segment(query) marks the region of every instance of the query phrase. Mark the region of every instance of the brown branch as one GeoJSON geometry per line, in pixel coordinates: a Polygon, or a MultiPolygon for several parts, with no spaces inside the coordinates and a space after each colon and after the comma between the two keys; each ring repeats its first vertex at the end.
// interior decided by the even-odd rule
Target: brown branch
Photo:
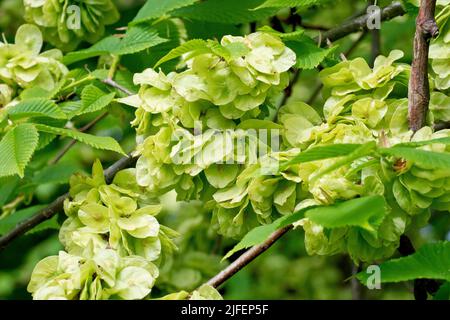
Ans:
{"type": "Polygon", "coordinates": [[[134,93],[119,84],[112,79],[110,78],[108,78],[101,81],[106,84],[123,92],[128,95],[133,95],[134,93]]]}
{"type": "MultiPolygon", "coordinates": [[[[421,3],[418,16],[416,20],[416,30],[414,40],[414,48],[412,65],[408,91],[408,119],[410,129],[415,132],[424,126],[426,121],[426,116],[428,109],[430,97],[430,92],[428,74],[428,65],[429,43],[430,39],[437,36],[439,32],[438,27],[434,18],[436,4],[436,0],[421,0],[421,3]]],[[[428,279],[416,279],[414,282],[414,296],[416,300],[427,300],[429,293],[433,293],[428,289],[436,287],[436,281],[428,279]]],[[[410,240],[405,234],[400,239],[400,245],[398,250],[402,256],[407,256],[415,253],[414,247],[410,240]]]]}
{"type": "MultiPolygon", "coordinates": [[[[381,30],[380,30],[376,28],[372,30],[370,30],[371,36],[371,57],[370,64],[373,68],[375,59],[381,54],[381,30]]],[[[371,0],[370,3],[372,5],[376,5],[376,0],[371,0]]]]}
{"type": "Polygon", "coordinates": [[[357,278],[356,279],[356,274],[357,274],[361,271],[362,271],[361,267],[355,264],[351,261],[352,273],[352,277],[350,281],[351,285],[351,288],[352,300],[363,300],[363,288],[361,284],[357,278]]]}
{"type": "Polygon", "coordinates": [[[330,29],[330,28],[318,25],[309,24],[304,22],[301,22],[300,27],[301,27],[305,29],[313,30],[324,31],[329,31],[330,29]]]}
{"type": "Polygon", "coordinates": [[[217,288],[261,254],[271,247],[275,242],[290,230],[294,226],[290,225],[280,229],[271,234],[265,242],[259,245],[254,246],[248,250],[244,253],[226,268],[220,272],[215,276],[208,281],[207,284],[215,288],[217,288]]]}
{"type": "MultiPolygon", "coordinates": [[[[49,219],[63,210],[63,204],[65,200],[69,198],[69,194],[67,193],[59,197],[45,208],[38,212],[38,213],[16,225],[12,230],[0,238],[0,250],[2,250],[18,237],[24,234],[39,224],[49,219]]],[[[116,173],[121,170],[135,165],[137,158],[130,156],[122,158],[116,162],[104,171],[105,175],[105,180],[109,183],[112,181],[116,173]]]]}
{"type": "Polygon", "coordinates": [[[371,31],[371,56],[370,65],[373,67],[375,60],[381,53],[381,41],[380,30],[376,29],[372,30],[371,31]]]}
{"type": "Polygon", "coordinates": [[[410,129],[415,132],[424,126],[426,121],[426,116],[428,109],[430,97],[430,92],[428,74],[428,65],[429,45],[430,39],[437,36],[439,32],[438,27],[434,18],[436,0],[422,0],[418,16],[416,22],[416,30],[414,40],[414,49],[408,95],[408,116],[410,129]]]}
{"type": "MultiPolygon", "coordinates": [[[[354,19],[343,23],[343,24],[324,33],[319,37],[315,38],[318,43],[321,38],[320,45],[326,45],[326,41],[322,41],[327,39],[332,42],[342,38],[352,33],[367,30],[367,22],[370,17],[370,14],[365,14],[354,19]]],[[[406,12],[401,3],[396,1],[390,5],[385,7],[381,11],[381,21],[387,21],[392,19],[398,16],[403,16],[406,12]]]]}
{"type": "Polygon", "coordinates": [[[290,84],[286,87],[284,91],[284,95],[280,105],[281,106],[285,105],[288,99],[292,96],[293,90],[293,88],[297,82],[300,76],[301,70],[299,69],[295,69],[293,75],[293,79],[288,83],[290,84]]]}

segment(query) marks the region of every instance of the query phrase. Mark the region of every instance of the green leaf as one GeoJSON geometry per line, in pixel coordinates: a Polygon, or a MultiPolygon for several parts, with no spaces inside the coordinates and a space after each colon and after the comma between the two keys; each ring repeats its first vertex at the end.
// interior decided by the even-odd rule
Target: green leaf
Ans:
{"type": "Polygon", "coordinates": [[[448,145],[450,144],[450,137],[442,137],[444,138],[439,138],[428,140],[411,142],[401,143],[395,145],[392,147],[410,147],[414,148],[437,143],[448,145]]]}
{"type": "Polygon", "coordinates": [[[35,174],[31,182],[37,185],[41,184],[52,183],[64,184],[68,182],[71,175],[79,171],[79,167],[73,164],[69,163],[58,163],[58,164],[47,166],[35,174]]]}
{"type": "MultiPolygon", "coordinates": [[[[160,36],[170,40],[160,44],[147,50],[139,52],[138,54],[123,56],[121,62],[128,70],[134,73],[142,72],[142,66],[154,66],[156,62],[169,52],[171,50],[177,47],[181,44],[180,39],[184,36],[179,32],[181,31],[179,25],[172,20],[164,20],[154,25],[154,27],[158,32],[160,36]]],[[[176,67],[175,61],[171,61],[161,66],[162,70],[167,73],[173,71],[176,67]]]]}
{"type": "Polygon", "coordinates": [[[58,218],[57,215],[56,215],[51,218],[37,225],[26,233],[26,235],[34,234],[38,232],[49,230],[59,230],[61,226],[58,222],[58,218]]]}
{"type": "Polygon", "coordinates": [[[198,54],[210,52],[210,48],[208,46],[208,42],[204,40],[200,39],[194,39],[188,41],[173,49],[159,60],[155,65],[155,68],[162,64],[166,62],[177,58],[189,52],[195,52],[198,54]]]}
{"type": "Polygon", "coordinates": [[[270,7],[275,8],[294,7],[307,8],[312,6],[325,4],[329,2],[331,2],[331,0],[268,0],[263,3],[263,4],[256,8],[257,9],[262,8],[266,8],[270,7]]]}
{"type": "Polygon", "coordinates": [[[406,11],[408,15],[414,16],[418,16],[417,15],[419,11],[418,5],[414,4],[414,1],[408,0],[402,0],[402,2],[403,6],[406,11]]]}
{"type": "Polygon", "coordinates": [[[45,133],[41,133],[40,135],[39,133],[39,142],[37,147],[36,150],[37,151],[42,149],[49,145],[57,136],[52,134],[45,133]]]}
{"type": "Polygon", "coordinates": [[[80,100],[72,100],[68,101],[62,102],[59,105],[60,109],[65,113],[68,119],[72,119],[75,116],[79,114],[83,108],[83,102],[80,100]]]}
{"type": "Polygon", "coordinates": [[[186,28],[188,39],[220,39],[226,35],[242,35],[241,29],[237,26],[232,24],[222,23],[216,23],[201,21],[188,20],[184,20],[183,22],[186,28]]]}
{"type": "Polygon", "coordinates": [[[0,142],[0,177],[18,174],[22,178],[24,175],[24,170],[31,158],[38,144],[39,138],[38,130],[31,124],[21,124],[8,131],[0,142]]]}
{"type": "Polygon", "coordinates": [[[378,228],[386,214],[386,204],[384,198],[381,196],[378,195],[366,197],[358,198],[342,202],[332,206],[320,207],[309,210],[305,215],[308,218],[313,222],[327,228],[337,228],[349,226],[359,227],[371,232],[375,232],[378,228]]]}
{"type": "Polygon", "coordinates": [[[156,19],[161,17],[167,14],[175,9],[181,8],[193,4],[199,0],[163,0],[165,1],[157,0],[147,0],[146,2],[139,11],[135,18],[133,19],[132,24],[144,22],[152,19],[156,19]]]}
{"type": "Polygon", "coordinates": [[[381,154],[386,155],[393,156],[411,161],[427,168],[442,169],[446,169],[450,168],[450,153],[445,153],[428,151],[406,147],[399,147],[395,146],[390,148],[380,148],[379,151],[381,154]]]}
{"type": "Polygon", "coordinates": [[[312,39],[306,36],[302,36],[298,41],[286,41],[286,45],[290,48],[296,53],[297,59],[296,67],[303,69],[312,69],[316,67],[332,53],[337,47],[326,48],[322,48],[317,45],[312,39]]]}
{"type": "Polygon", "coordinates": [[[275,15],[278,10],[277,8],[265,8],[254,10],[252,9],[262,4],[264,0],[225,0],[210,0],[208,1],[203,1],[190,6],[179,9],[172,12],[171,15],[187,19],[220,23],[237,24],[250,22],[260,20],[275,15]]]}
{"type": "Polygon", "coordinates": [[[124,55],[136,53],[157,45],[168,41],[167,39],[161,38],[156,30],[150,26],[140,25],[136,25],[138,26],[133,26],[128,29],[124,38],[120,42],[120,46],[111,52],[112,54],[119,55],[124,55]]]}
{"type": "Polygon", "coordinates": [[[39,205],[28,207],[28,208],[17,211],[10,215],[0,220],[0,235],[6,234],[7,233],[19,223],[24,220],[31,217],[44,207],[46,207],[45,203],[44,205],[39,205]]]}
{"type": "Polygon", "coordinates": [[[40,131],[70,137],[81,142],[91,146],[97,149],[113,151],[121,154],[125,154],[118,142],[114,139],[110,137],[95,136],[77,131],[62,128],[58,128],[40,124],[36,124],[36,128],[40,131]]]}
{"type": "Polygon", "coordinates": [[[137,25],[129,28],[123,38],[121,39],[115,36],[106,37],[87,49],[68,53],[63,59],[63,62],[67,65],[83,60],[94,57],[106,54],[121,55],[126,55],[139,52],[167,41],[169,40],[159,37],[158,32],[152,26],[142,25],[137,25]]]}
{"type": "Polygon", "coordinates": [[[42,99],[28,99],[30,100],[25,100],[12,107],[7,111],[11,119],[15,120],[23,118],[34,117],[48,117],[56,119],[67,119],[66,114],[59,108],[57,104],[50,100],[42,99]]]}
{"type": "MultiPolygon", "coordinates": [[[[416,279],[433,279],[450,281],[450,244],[449,240],[444,242],[431,243],[423,245],[417,252],[409,256],[391,260],[385,262],[380,265],[380,280],[382,283],[406,281],[416,279]]],[[[363,272],[359,272],[356,277],[364,284],[366,284],[370,274],[363,272]]]]}
{"type": "Polygon", "coordinates": [[[81,94],[81,98],[83,107],[77,114],[78,115],[98,111],[104,108],[110,104],[113,100],[115,96],[115,93],[111,93],[107,94],[105,93],[97,87],[93,85],[87,85],[83,90],[81,94]]]}
{"type": "Polygon", "coordinates": [[[20,178],[16,176],[14,177],[0,177],[0,207],[6,204],[16,190],[16,188],[19,186],[20,178]]]}
{"type": "Polygon", "coordinates": [[[345,156],[353,152],[362,146],[361,144],[332,144],[334,145],[319,146],[311,148],[301,152],[291,160],[281,165],[281,169],[289,167],[291,165],[332,158],[345,156]]]}
{"type": "Polygon", "coordinates": [[[108,37],[104,38],[89,48],[77,51],[71,52],[64,56],[63,60],[64,64],[69,65],[79,61],[98,56],[114,51],[116,48],[120,47],[120,39],[113,36],[108,37]]]}
{"type": "Polygon", "coordinates": [[[434,296],[433,300],[450,300],[450,282],[445,282],[445,283],[441,285],[439,289],[434,296]]]}
{"type": "Polygon", "coordinates": [[[284,41],[297,41],[301,40],[303,35],[304,35],[304,30],[302,29],[287,33],[280,32],[275,30],[269,26],[264,26],[258,29],[258,31],[260,31],[272,34],[280,38],[284,41]]]}
{"type": "Polygon", "coordinates": [[[33,87],[25,89],[20,93],[20,96],[21,100],[25,100],[36,99],[41,98],[39,99],[44,99],[48,100],[52,98],[52,93],[40,87],[34,86],[33,87]]]}
{"type": "Polygon", "coordinates": [[[376,142],[372,141],[361,145],[356,149],[352,151],[347,155],[343,157],[335,162],[330,166],[314,174],[310,181],[315,181],[324,175],[338,169],[339,168],[348,164],[352,163],[353,161],[363,157],[365,157],[373,153],[376,149],[376,142]]]}

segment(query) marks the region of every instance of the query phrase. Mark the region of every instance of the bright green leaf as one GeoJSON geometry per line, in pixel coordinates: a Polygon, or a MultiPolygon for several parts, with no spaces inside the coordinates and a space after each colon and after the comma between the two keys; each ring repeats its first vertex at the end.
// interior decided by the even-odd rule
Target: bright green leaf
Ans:
{"type": "Polygon", "coordinates": [[[405,159],[413,162],[421,166],[428,168],[437,168],[446,169],[450,168],[450,153],[445,153],[428,151],[406,147],[399,147],[395,146],[390,148],[383,148],[379,149],[380,153],[386,155],[393,156],[405,159]]]}
{"type": "Polygon", "coordinates": [[[59,108],[57,104],[50,100],[42,99],[28,99],[30,100],[25,100],[12,107],[7,111],[11,119],[15,120],[23,118],[32,117],[48,117],[56,119],[66,119],[66,114],[59,108]]]}
{"type": "Polygon", "coordinates": [[[81,94],[81,98],[83,106],[83,108],[79,111],[78,115],[93,112],[98,111],[104,108],[110,104],[115,97],[115,93],[106,94],[100,89],[93,85],[89,85],[84,88],[81,94]]]}
{"type": "Polygon", "coordinates": [[[95,136],[77,131],[68,129],[46,126],[48,125],[36,124],[36,128],[40,131],[70,137],[93,147],[97,149],[113,151],[118,153],[125,154],[118,142],[114,139],[110,137],[95,136]]]}
{"type": "Polygon", "coordinates": [[[362,146],[359,144],[335,144],[331,145],[313,147],[307,150],[301,152],[295,157],[289,161],[281,165],[281,168],[286,168],[291,165],[309,162],[326,159],[338,157],[345,156],[353,152],[362,146]]]}
{"type": "Polygon", "coordinates": [[[263,19],[274,15],[279,10],[276,8],[266,8],[254,10],[252,9],[262,4],[264,0],[248,0],[244,1],[240,0],[210,0],[197,3],[193,5],[173,11],[171,15],[180,17],[185,19],[189,19],[212,22],[233,24],[246,23],[263,19]]]}
{"type": "Polygon", "coordinates": [[[196,52],[199,54],[207,52],[211,51],[210,50],[207,45],[208,43],[207,41],[200,39],[195,39],[188,41],[175,48],[168,53],[163,57],[155,64],[155,68],[162,64],[166,62],[177,58],[188,52],[196,52]]]}
{"type": "Polygon", "coordinates": [[[29,162],[38,144],[39,136],[38,132],[33,124],[21,124],[8,131],[0,142],[0,177],[13,175],[17,174],[21,177],[23,177],[25,168],[29,162]]]}
{"type": "Polygon", "coordinates": [[[26,219],[29,218],[35,214],[40,210],[46,206],[47,205],[35,205],[37,206],[32,206],[25,209],[19,210],[13,213],[5,218],[0,220],[0,235],[6,234],[8,232],[17,225],[17,224],[26,219]]]}
{"type": "Polygon", "coordinates": [[[326,48],[322,48],[317,45],[312,39],[306,36],[302,36],[298,41],[287,41],[286,45],[294,51],[297,57],[296,67],[303,69],[312,69],[316,67],[336,49],[336,47],[326,48]]]}
{"type": "Polygon", "coordinates": [[[152,19],[156,19],[161,17],[169,13],[170,11],[190,5],[198,1],[199,0],[163,0],[165,1],[157,0],[147,0],[146,2],[139,11],[135,18],[133,19],[132,23],[139,23],[147,21],[152,19]]]}
{"type": "Polygon", "coordinates": [[[263,4],[256,8],[256,9],[272,7],[273,8],[283,8],[288,7],[295,8],[293,7],[307,8],[312,6],[325,4],[332,1],[328,0],[268,0],[263,3],[263,4]]]}
{"type": "Polygon", "coordinates": [[[39,184],[54,183],[63,184],[68,182],[71,175],[78,171],[79,171],[79,167],[70,163],[57,163],[57,164],[44,167],[43,169],[36,173],[32,179],[33,184],[39,184]]]}
{"type": "MultiPolygon", "coordinates": [[[[406,281],[416,279],[433,279],[450,281],[450,241],[441,242],[426,244],[421,247],[417,252],[409,256],[391,260],[385,262],[380,265],[380,269],[381,275],[380,280],[382,283],[406,281]]],[[[359,272],[356,277],[364,284],[367,283],[370,274],[363,272],[359,272]]]]}
{"type": "Polygon", "coordinates": [[[358,198],[338,203],[336,205],[314,208],[306,212],[305,216],[315,223],[327,228],[337,228],[349,226],[353,226],[360,227],[369,231],[376,231],[386,214],[386,204],[382,196],[371,196],[367,197],[358,198]]]}
{"type": "Polygon", "coordinates": [[[129,28],[123,38],[120,38],[113,36],[106,37],[87,49],[71,52],[66,55],[63,60],[66,65],[90,58],[106,54],[121,55],[127,55],[141,51],[168,41],[169,40],[159,37],[158,32],[153,27],[144,25],[137,25],[129,28]]]}

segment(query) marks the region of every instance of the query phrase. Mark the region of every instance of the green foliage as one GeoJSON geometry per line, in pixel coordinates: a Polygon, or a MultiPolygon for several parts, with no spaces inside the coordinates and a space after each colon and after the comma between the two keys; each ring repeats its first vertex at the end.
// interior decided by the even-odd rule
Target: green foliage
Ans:
{"type": "Polygon", "coordinates": [[[199,54],[208,52],[210,51],[207,46],[207,41],[199,39],[194,39],[186,42],[176,48],[171,50],[168,54],[163,57],[156,63],[155,67],[157,67],[165,62],[172,60],[182,56],[184,54],[191,52],[195,52],[195,54],[199,54]]]}
{"type": "Polygon", "coordinates": [[[380,152],[385,154],[412,161],[422,167],[429,169],[433,168],[444,169],[448,169],[450,166],[450,154],[446,153],[427,151],[416,149],[395,146],[387,149],[380,149],[380,152]]]}
{"type": "Polygon", "coordinates": [[[332,144],[334,145],[319,146],[311,148],[305,151],[301,152],[286,163],[281,167],[283,168],[288,167],[295,164],[303,163],[320,160],[345,156],[357,150],[362,146],[358,144],[332,144]]]}
{"type": "MultiPolygon", "coordinates": [[[[409,256],[391,260],[385,262],[380,265],[381,276],[380,281],[383,283],[405,281],[416,279],[435,279],[449,281],[450,279],[450,272],[448,268],[450,264],[450,242],[447,241],[427,244],[423,245],[417,252],[409,256]]],[[[357,277],[363,284],[367,283],[367,279],[370,275],[364,272],[360,272],[357,277]]]]}
{"type": "Polygon", "coordinates": [[[41,124],[36,124],[36,128],[38,131],[43,132],[60,135],[72,138],[86,144],[98,149],[113,151],[121,154],[125,154],[121,147],[116,140],[110,137],[106,137],[96,136],[88,134],[73,130],[61,128],[53,127],[41,124]]]}
{"type": "Polygon", "coordinates": [[[218,23],[224,23],[233,24],[244,23],[263,19],[275,14],[278,9],[267,8],[252,10],[265,0],[249,0],[245,1],[233,0],[227,0],[226,2],[219,0],[209,0],[194,4],[190,6],[179,9],[172,12],[172,15],[189,19],[218,23]]]}
{"type": "Polygon", "coordinates": [[[299,40],[295,41],[286,41],[287,46],[291,48],[295,52],[297,56],[297,60],[296,67],[304,69],[312,69],[316,67],[336,49],[336,47],[333,47],[324,49],[319,47],[313,40],[306,36],[302,36],[299,40]]]}
{"type": "Polygon", "coordinates": [[[59,106],[52,101],[44,99],[28,99],[30,100],[25,100],[19,103],[12,108],[8,110],[9,117],[13,120],[17,120],[22,118],[37,117],[48,117],[56,119],[65,119],[66,117],[65,113],[59,108],[59,106]]]}
{"type": "Polygon", "coordinates": [[[434,296],[434,300],[450,300],[450,282],[445,282],[445,283],[441,285],[441,286],[434,296]]]}
{"type": "Polygon", "coordinates": [[[339,228],[349,226],[356,226],[372,232],[376,232],[386,214],[386,204],[382,196],[371,196],[367,197],[359,198],[341,203],[334,206],[330,206],[321,208],[314,208],[306,212],[305,217],[317,224],[321,225],[326,228],[339,228]]]}
{"type": "Polygon", "coordinates": [[[7,132],[0,142],[0,176],[9,176],[17,174],[21,177],[23,177],[25,172],[25,168],[29,162],[38,144],[39,135],[37,130],[32,124],[20,124],[7,132]]]}
{"type": "Polygon", "coordinates": [[[123,38],[120,38],[115,36],[111,36],[104,38],[89,48],[68,53],[64,58],[64,64],[69,65],[79,61],[98,56],[108,54],[116,55],[118,56],[136,53],[158,45],[167,41],[167,39],[161,38],[153,27],[142,25],[130,26],[123,38]]]}
{"type": "Polygon", "coordinates": [[[34,175],[32,179],[32,183],[37,184],[35,185],[50,183],[64,184],[68,182],[70,177],[80,169],[76,166],[69,163],[60,163],[56,164],[47,166],[34,175]]]}
{"type": "Polygon", "coordinates": [[[278,8],[291,7],[296,7],[305,8],[313,6],[318,5],[326,4],[330,2],[330,0],[268,0],[258,7],[259,8],[274,7],[278,8]]]}
{"type": "Polygon", "coordinates": [[[115,96],[115,93],[106,94],[100,89],[93,85],[89,85],[84,88],[81,94],[82,108],[77,114],[78,115],[87,113],[94,112],[101,110],[109,105],[113,100],[115,96]]]}
{"type": "Polygon", "coordinates": [[[12,229],[19,223],[24,220],[31,217],[41,209],[45,207],[45,205],[38,205],[36,206],[31,206],[25,209],[19,210],[12,214],[0,220],[0,235],[4,235],[12,229]]]}
{"type": "Polygon", "coordinates": [[[132,23],[139,23],[154,19],[160,18],[168,14],[172,11],[176,9],[188,6],[198,1],[199,0],[170,0],[164,1],[152,0],[148,0],[144,5],[139,11],[135,18],[133,19],[132,23]]]}

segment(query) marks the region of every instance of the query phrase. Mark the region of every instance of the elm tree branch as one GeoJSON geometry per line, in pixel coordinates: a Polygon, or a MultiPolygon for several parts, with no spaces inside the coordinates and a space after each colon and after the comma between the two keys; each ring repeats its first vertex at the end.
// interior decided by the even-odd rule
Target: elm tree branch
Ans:
{"type": "MultiPolygon", "coordinates": [[[[320,38],[323,40],[319,42],[322,45],[326,45],[326,39],[333,42],[346,36],[352,33],[367,30],[367,21],[371,18],[371,14],[364,14],[349,21],[345,22],[341,25],[328,31],[323,33],[320,38]]],[[[381,21],[387,21],[392,19],[398,16],[403,16],[406,12],[401,3],[396,1],[392,3],[392,4],[381,9],[381,21]]],[[[319,40],[319,36],[318,38],[315,40],[319,40]]]]}
{"type": "MultiPolygon", "coordinates": [[[[416,30],[414,40],[414,48],[412,65],[408,91],[408,119],[410,129],[415,132],[424,126],[429,105],[430,96],[430,92],[428,74],[428,66],[429,44],[431,38],[435,37],[440,33],[434,17],[435,14],[436,0],[421,0],[419,12],[416,22],[416,30]]],[[[427,300],[428,287],[433,287],[434,281],[426,279],[416,279],[414,282],[414,295],[416,300],[427,300]]],[[[407,236],[403,235],[400,240],[400,246],[398,250],[403,256],[411,255],[416,251],[411,241],[407,236]]]]}
{"type": "Polygon", "coordinates": [[[249,249],[227,267],[221,271],[215,276],[205,283],[215,288],[217,288],[242,269],[261,254],[271,247],[274,243],[290,230],[294,226],[290,225],[280,229],[272,233],[262,244],[256,245],[249,249]]]}
{"type": "Polygon", "coordinates": [[[122,86],[113,80],[113,79],[108,78],[102,81],[102,82],[121,91],[128,95],[132,95],[135,94],[126,88],[122,86]]]}
{"type": "Polygon", "coordinates": [[[426,115],[428,110],[430,97],[430,92],[428,74],[428,67],[429,45],[430,39],[436,37],[439,33],[439,29],[436,23],[434,16],[436,4],[436,0],[422,0],[418,16],[416,20],[416,30],[414,40],[414,49],[408,95],[408,116],[410,129],[415,132],[424,126],[426,121],[426,115]]]}

